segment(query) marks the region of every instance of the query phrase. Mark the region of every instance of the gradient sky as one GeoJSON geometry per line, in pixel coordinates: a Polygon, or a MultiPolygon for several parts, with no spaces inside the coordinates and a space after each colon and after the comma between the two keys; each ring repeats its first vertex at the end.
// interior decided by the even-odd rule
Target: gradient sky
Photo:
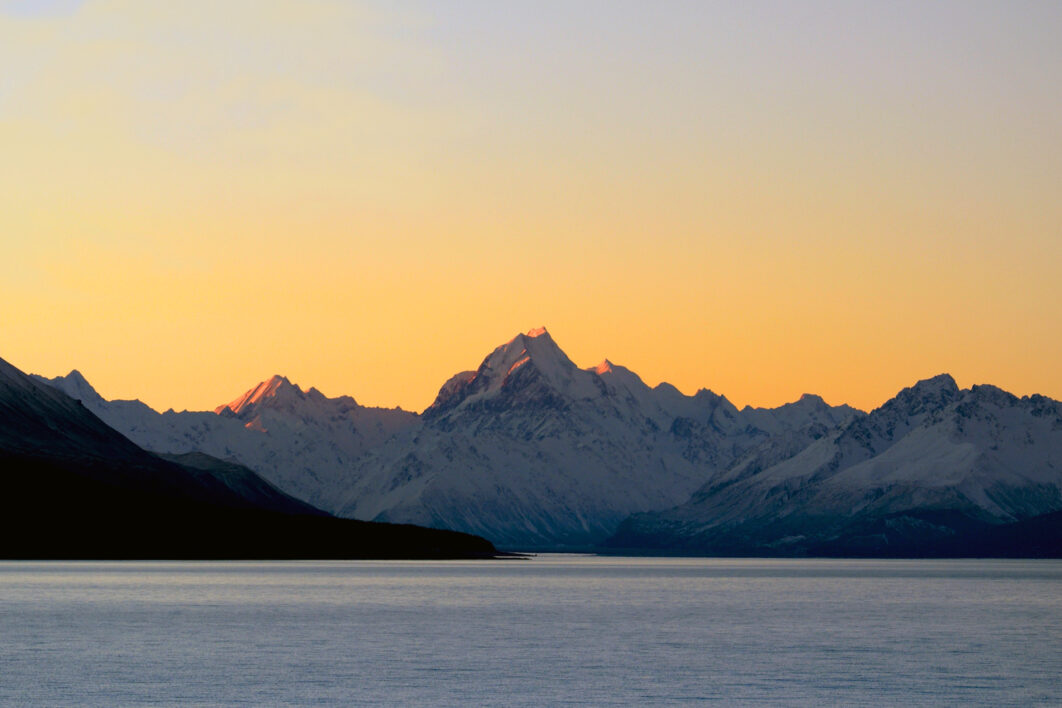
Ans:
{"type": "Polygon", "coordinates": [[[451,3],[0,1],[0,356],[23,369],[53,377],[78,367],[107,398],[140,398],[156,408],[212,409],[274,373],[368,404],[423,409],[451,373],[475,367],[494,345],[543,324],[578,365],[592,366],[605,357],[636,371],[650,384],[667,380],[689,393],[706,386],[741,405],[779,405],[807,391],[869,409],[918,379],[950,371],[962,386],[990,382],[1017,393],[1062,396],[1062,6],[1049,2],[455,2],[451,3]]]}

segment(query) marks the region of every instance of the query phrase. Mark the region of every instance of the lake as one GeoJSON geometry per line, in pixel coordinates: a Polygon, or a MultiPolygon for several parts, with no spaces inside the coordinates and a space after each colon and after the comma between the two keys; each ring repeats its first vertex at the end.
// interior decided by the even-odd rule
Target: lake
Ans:
{"type": "Polygon", "coordinates": [[[671,704],[712,700],[760,705],[898,704],[939,705],[1062,704],[1062,561],[963,560],[941,561],[678,559],[544,555],[528,560],[461,562],[0,562],[0,704],[158,705],[546,705],[671,704]]]}

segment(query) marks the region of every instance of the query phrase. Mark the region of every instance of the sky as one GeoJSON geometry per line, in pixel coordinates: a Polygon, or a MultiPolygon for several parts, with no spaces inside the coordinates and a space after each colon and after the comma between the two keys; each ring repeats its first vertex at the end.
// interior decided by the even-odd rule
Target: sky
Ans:
{"type": "Polygon", "coordinates": [[[962,387],[989,382],[1017,394],[1062,395],[1062,4],[1038,2],[504,2],[200,2],[0,0],[0,357],[25,370],[56,377],[77,367],[106,398],[138,398],[159,409],[213,409],[273,374],[366,404],[422,410],[452,373],[475,368],[490,351],[519,332],[544,325],[577,365],[591,367],[606,357],[635,371],[650,385],[666,380],[688,393],[707,387],[739,405],[776,406],[810,392],[869,410],[918,380],[949,371],[962,387]]]}

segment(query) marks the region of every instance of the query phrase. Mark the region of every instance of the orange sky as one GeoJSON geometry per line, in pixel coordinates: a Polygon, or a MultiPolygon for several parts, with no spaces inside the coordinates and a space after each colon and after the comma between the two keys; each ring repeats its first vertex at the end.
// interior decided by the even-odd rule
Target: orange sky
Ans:
{"type": "Polygon", "coordinates": [[[156,408],[212,409],[274,373],[368,404],[423,409],[451,373],[475,367],[494,346],[531,327],[545,325],[577,364],[590,367],[605,357],[635,370],[650,384],[667,380],[689,393],[706,386],[741,405],[777,405],[809,392],[869,409],[918,379],[950,371],[962,386],[989,381],[1018,394],[1062,395],[1062,135],[1062,10],[1049,4],[943,2],[856,8],[849,3],[672,3],[661,5],[530,3],[405,4],[401,10],[351,2],[177,3],[148,8],[144,2],[0,2],[0,356],[23,369],[52,376],[77,368],[107,397],[140,398],[156,408]]]}

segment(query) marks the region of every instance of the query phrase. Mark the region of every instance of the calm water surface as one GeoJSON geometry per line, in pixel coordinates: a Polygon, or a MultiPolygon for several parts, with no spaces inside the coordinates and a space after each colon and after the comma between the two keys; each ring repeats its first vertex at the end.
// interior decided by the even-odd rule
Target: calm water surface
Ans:
{"type": "Polygon", "coordinates": [[[967,705],[1062,704],[1062,561],[878,561],[654,559],[541,556],[529,561],[471,562],[85,563],[0,563],[0,704],[180,705],[199,704],[433,705],[662,704],[711,700],[762,705],[967,705]]]}

